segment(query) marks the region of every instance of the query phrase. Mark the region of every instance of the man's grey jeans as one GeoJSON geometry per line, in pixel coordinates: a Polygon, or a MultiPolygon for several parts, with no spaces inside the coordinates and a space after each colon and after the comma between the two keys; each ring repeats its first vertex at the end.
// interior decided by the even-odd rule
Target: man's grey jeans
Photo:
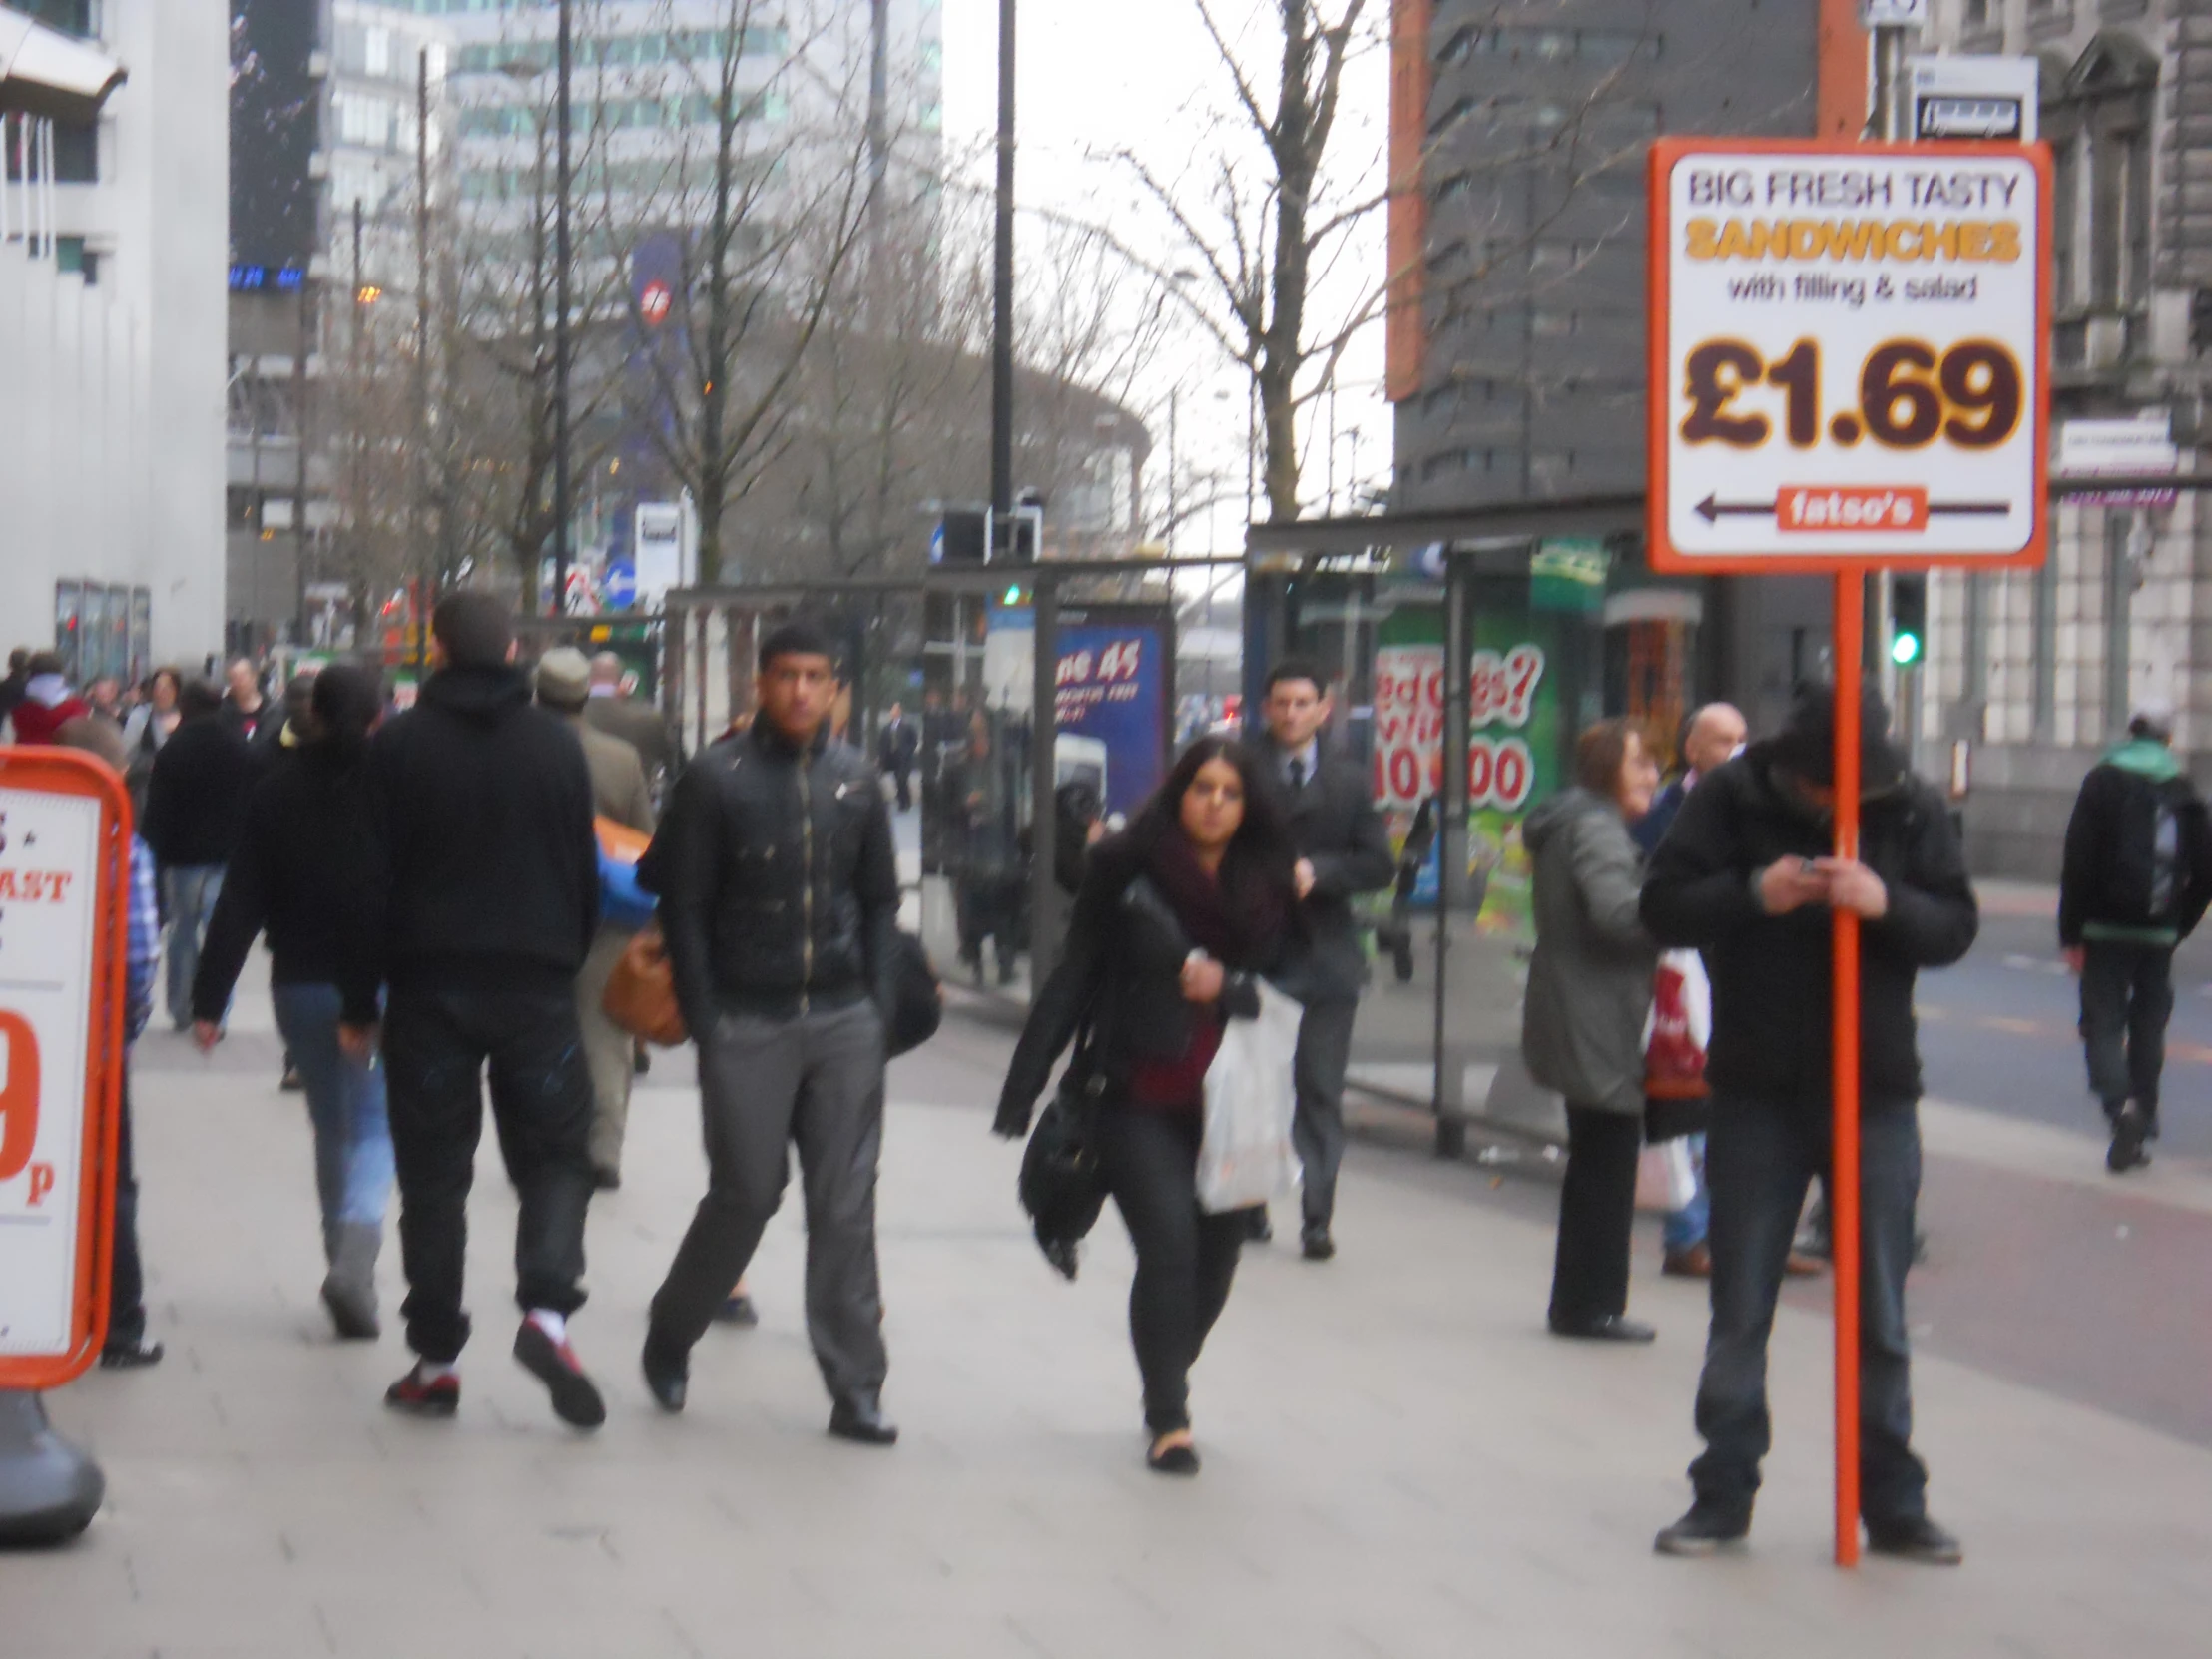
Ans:
{"type": "Polygon", "coordinates": [[[791,1143],[799,1150],[808,1230],[806,1301],[810,1338],[833,1399],[877,1390],[886,1376],[875,1243],[875,1195],[882,1122],[885,1056],[883,1024],[872,1002],[863,1000],[848,1007],[780,1019],[725,1013],[698,1046],[710,1185],[651,1309],[652,1340],[671,1351],[686,1352],[698,1341],[750,1262],[786,1188],[791,1143]]]}

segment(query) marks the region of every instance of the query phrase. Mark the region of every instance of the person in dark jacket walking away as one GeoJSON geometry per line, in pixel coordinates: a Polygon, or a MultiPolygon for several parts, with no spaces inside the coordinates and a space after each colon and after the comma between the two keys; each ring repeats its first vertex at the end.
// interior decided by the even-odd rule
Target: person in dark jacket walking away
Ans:
{"type": "Polygon", "coordinates": [[[1707,1450],[1691,1465],[1694,1506],[1655,1539],[1661,1554],[1702,1555],[1745,1539],[1770,1437],[1765,1356],[1786,1260],[1811,1179],[1828,1169],[1832,1119],[1833,911],[1845,907],[1860,915],[1862,1281],[1861,1286],[1861,1510],[1874,1551],[1944,1565],[1961,1560],[1959,1543],[1928,1516],[1925,1467],[1914,1453],[1905,1280],[1913,1257],[1922,1147],[1916,1108],[1923,1088],[1913,1001],[1919,970],[1955,963],[1970,947],[1979,925],[1976,903],[1943,803],[1887,740],[1888,710],[1870,689],[1863,710],[1861,850],[1858,860],[1834,858],[1834,688],[1802,689],[1784,731],[1703,779],[1652,859],[1643,891],[1642,919],[1661,945],[1699,948],[1708,966],[1715,1006],[1706,1074],[1714,1096],[1706,1172],[1711,1198],[1711,1327],[1695,1414],[1707,1450]]]}
{"type": "Polygon", "coordinates": [[[518,1193],[516,1360],[548,1386],[556,1414],[575,1427],[597,1427],[605,1404],[567,1341],[567,1321],[583,1303],[584,1229],[593,1183],[588,1146],[594,1103],[575,1012],[574,985],[599,919],[600,899],[590,781],[580,744],[559,718],[532,705],[504,604],[484,592],[461,591],[440,600],[432,616],[435,667],[414,709],[386,723],[371,741],[364,770],[370,870],[364,886],[363,947],[345,966],[341,1039],[350,1058],[365,1058],[374,1039],[380,983],[386,988],[381,1045],[401,1206],[399,1234],[409,1293],[402,1310],[417,1364],[386,1392],[388,1406],[414,1415],[451,1416],[459,1402],[458,1357],[471,1331],[462,1303],[467,1201],[484,1110],[478,1079],[488,1063],[491,1109],[507,1171],[518,1193]]]}
{"type": "MultiPolygon", "coordinates": [[[[1367,960],[1353,898],[1388,886],[1396,871],[1386,829],[1373,805],[1371,780],[1359,765],[1324,751],[1320,740],[1333,711],[1331,695],[1317,667],[1288,659],[1270,671],[1262,709],[1269,730],[1263,756],[1282,793],[1284,814],[1298,854],[1294,878],[1305,925],[1297,958],[1286,963],[1279,983],[1304,1004],[1295,1067],[1297,1099],[1293,1136],[1302,1165],[1302,1252],[1308,1261],[1326,1261],[1334,1256],[1333,1218],[1337,1179],[1346,1141],[1342,1103],[1359,1000],[1367,979],[1367,960]]],[[[1255,1239],[1269,1237],[1265,1208],[1256,1211],[1255,1239]]]]}
{"type": "Polygon", "coordinates": [[[370,731],[382,713],[382,691],[376,674],[335,664],[312,681],[310,714],[291,719],[299,740],[256,785],[203,947],[193,987],[194,1040],[207,1053],[223,1038],[227,1007],[256,934],[266,932],[272,956],[272,995],[278,1029],[303,1081],[313,1136],[317,1192],[327,1273],[319,1292],[340,1338],[367,1340],[380,1333],[374,1277],[393,1172],[384,1072],[374,1059],[343,1053],[339,1039],[342,966],[368,924],[362,889],[368,867],[363,771],[370,731]]]}
{"type": "Polygon", "coordinates": [[[859,752],[831,742],[827,728],[838,688],[828,638],[803,619],[774,629],[760,646],[756,716],[746,734],[708,749],[681,776],[656,844],[654,877],[678,1000],[698,1048],[710,1184],[652,1306],[641,1365],[653,1396],[666,1411],[683,1409],[691,1352],[743,1275],[785,1191],[790,1146],[798,1145],[807,1213],[807,1314],[810,1339],[832,1403],[830,1432],[863,1444],[890,1445],[898,1435],[879,1399],[886,1373],[874,1227],[893,940],[900,895],[889,823],[873,768],[859,752]]]}
{"type": "Polygon", "coordinates": [[[920,735],[915,725],[906,719],[901,704],[893,703],[890,707],[878,736],[878,768],[893,780],[897,809],[901,814],[910,811],[912,806],[911,779],[920,747],[920,735]]]}
{"type": "Polygon", "coordinates": [[[2116,1174],[2150,1163],[2146,1142],[2157,1139],[2165,1033],[2173,1008],[2172,957],[2212,905],[2212,830],[2206,807],[2171,750],[2175,714],[2169,704],[2155,700],[2136,709],[2125,740],[2085,777],[2069,823],[2064,845],[2058,924],[2064,958],[2080,980],[2080,1022],[2091,1089],[2101,1103],[2112,1133],[2106,1167],[2116,1174]]]}
{"type": "MultiPolygon", "coordinates": [[[[602,918],[576,986],[577,1012],[596,1103],[590,1146],[595,1182],[600,1191],[619,1189],[622,1151],[634,1074],[633,1039],[606,1014],[603,1003],[606,987],[637,929],[602,918]]],[[[565,721],[581,742],[592,785],[595,815],[649,836],[656,826],[653,802],[640,753],[629,743],[585,722],[589,669],[583,654],[570,646],[547,651],[535,670],[537,703],[565,721]]]]}
{"type": "Polygon", "coordinates": [[[1627,827],[1648,812],[1658,783],[1657,768],[1630,723],[1614,719],[1585,730],[1576,744],[1576,785],[1538,806],[1523,826],[1523,840],[1533,858],[1534,952],[1530,962],[1521,1043],[1524,1062],[1536,1082],[1565,1096],[1569,1138],[1548,1321],[1555,1336],[1643,1344],[1656,1333],[1626,1316],[1636,1172],[1644,1111],[1644,1037],[1657,952],[1638,915],[1641,859],[1627,827]]]}
{"type": "Polygon", "coordinates": [[[6,676],[0,679],[0,725],[5,725],[25,696],[29,673],[29,664],[32,653],[26,648],[18,647],[9,651],[6,676]]]}
{"type": "Polygon", "coordinates": [[[625,668],[620,656],[604,651],[590,659],[590,680],[583,718],[589,726],[627,742],[637,751],[649,785],[657,799],[683,761],[667,719],[653,702],[630,695],[621,689],[625,668]]]}
{"type": "Polygon", "coordinates": [[[192,990],[203,938],[220,895],[226,867],[238,837],[259,765],[246,738],[222,716],[223,700],[212,683],[187,681],[180,696],[181,724],[155,757],[149,778],[143,833],[159,860],[168,927],[167,1010],[175,1029],[183,1033],[192,1023],[192,990]]]}
{"type": "Polygon", "coordinates": [[[1256,976],[1279,967],[1298,930],[1295,845],[1264,759],[1228,738],[1209,737],[1191,746],[1127,830],[1093,846],[1060,960],[1033,1003],[1001,1094],[993,1130],[1008,1139],[1023,1135],[1057,1058],[1085,1025],[1090,1037],[1078,1064],[1094,1067],[1105,1089],[1094,1133],[1103,1177],[1129,1232],[1138,1262],[1130,1299],[1130,1326],[1143,1385],[1148,1465],[1158,1473],[1189,1475],[1199,1470],[1188,1405],[1189,1373],[1228,1299],[1251,1212],[1204,1213],[1197,1202],[1196,1171],[1204,1118],[1204,1082],[1229,1018],[1259,1015],[1256,976]]]}

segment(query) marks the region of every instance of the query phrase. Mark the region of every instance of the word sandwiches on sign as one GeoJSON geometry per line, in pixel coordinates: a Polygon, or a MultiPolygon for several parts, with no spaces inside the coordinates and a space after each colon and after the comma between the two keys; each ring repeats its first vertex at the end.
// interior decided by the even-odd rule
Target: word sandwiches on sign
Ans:
{"type": "MultiPolygon", "coordinates": [[[[1443,651],[1438,645],[1386,646],[1377,652],[1375,667],[1376,801],[1386,810],[1409,811],[1442,791],[1443,651]]],[[[1526,739],[1516,734],[1528,726],[1545,667],[1544,651],[1531,643],[1504,652],[1475,651],[1470,666],[1469,693],[1468,808],[1516,812],[1526,805],[1535,785],[1535,762],[1526,739]],[[1504,736],[1484,729],[1500,726],[1509,729],[1504,736]]]]}
{"type": "Polygon", "coordinates": [[[1870,557],[1888,562],[2034,562],[2044,534],[2047,157],[2036,147],[1964,146],[1942,150],[1669,139],[1653,147],[1651,441],[1653,564],[1662,569],[1743,567],[1746,560],[1801,567],[1870,557]]]}

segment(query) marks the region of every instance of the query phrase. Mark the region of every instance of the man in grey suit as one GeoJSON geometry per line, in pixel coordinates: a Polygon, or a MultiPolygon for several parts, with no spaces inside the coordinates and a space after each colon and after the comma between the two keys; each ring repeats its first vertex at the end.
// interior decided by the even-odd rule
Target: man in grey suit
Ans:
{"type": "MultiPolygon", "coordinates": [[[[1304,1168],[1302,1250],[1308,1261],[1327,1261],[1336,1253],[1332,1230],[1336,1182],[1345,1143],[1343,1097],[1359,998],[1367,977],[1366,954],[1352,905],[1354,895],[1386,887],[1396,873],[1394,855],[1364,770],[1352,761],[1323,752],[1319,739],[1334,709],[1325,679],[1312,664],[1286,659],[1268,677],[1263,705],[1270,768],[1283,786],[1291,831],[1301,855],[1296,875],[1307,936],[1281,983],[1305,1005],[1295,1067],[1297,1099],[1294,1139],[1304,1168]]],[[[1265,1211],[1260,1211],[1253,1236],[1267,1238],[1265,1211]]]]}

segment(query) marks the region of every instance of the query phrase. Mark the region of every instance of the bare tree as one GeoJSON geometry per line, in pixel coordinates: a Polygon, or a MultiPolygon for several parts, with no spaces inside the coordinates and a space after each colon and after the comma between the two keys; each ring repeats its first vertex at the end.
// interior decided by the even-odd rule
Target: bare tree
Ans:
{"type": "Polygon", "coordinates": [[[1295,519],[1300,511],[1299,413],[1328,385],[1355,333],[1380,313],[1384,284],[1362,278],[1350,305],[1319,324],[1313,310],[1317,282],[1343,255],[1357,227],[1385,201],[1371,165],[1345,170],[1354,176],[1340,186],[1327,169],[1338,127],[1346,66],[1355,51],[1373,43],[1361,32],[1368,0],[1266,0],[1248,28],[1227,23],[1223,0],[1193,0],[1230,89],[1232,112],[1219,122],[1220,147],[1181,179],[1171,179],[1131,149],[1119,153],[1147,194],[1167,215],[1182,245],[1207,278],[1194,308],[1206,330],[1252,378],[1260,414],[1263,488],[1271,521],[1295,519]],[[1264,76],[1253,68],[1272,53],[1272,70],[1264,76]]]}
{"type": "Polygon", "coordinates": [[[699,514],[699,580],[722,578],[734,509],[788,438],[795,384],[826,315],[844,287],[840,279],[863,245],[874,174],[866,99],[869,64],[832,8],[811,22],[797,9],[760,0],[727,0],[712,31],[670,31],[685,47],[673,74],[688,113],[697,114],[668,157],[656,187],[632,203],[640,236],[660,231],[674,240],[677,273],[663,315],[636,318],[670,345],[641,354],[653,408],[638,413],[674,479],[691,492],[699,514]],[[754,45],[773,30],[779,50],[760,53],[754,45]]]}

